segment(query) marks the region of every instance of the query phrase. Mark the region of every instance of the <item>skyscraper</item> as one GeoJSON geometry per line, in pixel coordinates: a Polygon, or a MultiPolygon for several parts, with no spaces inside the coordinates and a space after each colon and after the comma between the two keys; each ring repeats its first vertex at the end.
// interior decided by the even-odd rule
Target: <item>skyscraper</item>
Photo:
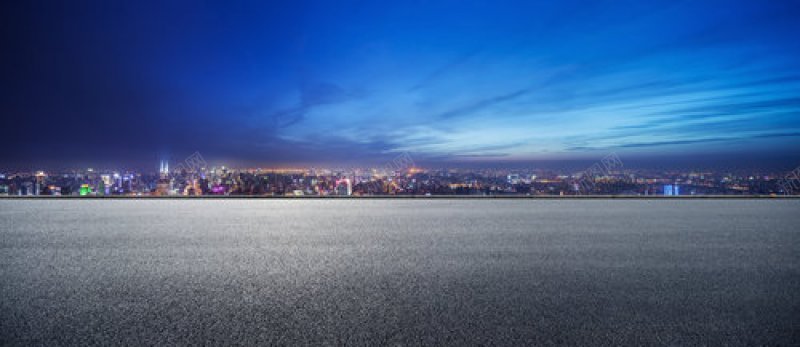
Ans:
{"type": "Polygon", "coordinates": [[[42,191],[45,186],[45,180],[47,176],[43,171],[40,171],[36,173],[35,178],[35,185],[33,193],[33,195],[38,195],[42,194],[42,191]]]}
{"type": "Polygon", "coordinates": [[[669,185],[664,185],[663,191],[663,195],[666,196],[676,196],[680,195],[680,192],[679,185],[675,184],[667,184],[669,185]]]}
{"type": "Polygon", "coordinates": [[[169,176],[169,166],[168,161],[160,161],[159,175],[160,177],[156,185],[156,195],[165,196],[170,194],[171,188],[171,180],[169,176]]]}
{"type": "Polygon", "coordinates": [[[352,195],[352,187],[350,179],[346,178],[344,178],[336,181],[335,190],[336,195],[348,195],[346,196],[352,195]]]}

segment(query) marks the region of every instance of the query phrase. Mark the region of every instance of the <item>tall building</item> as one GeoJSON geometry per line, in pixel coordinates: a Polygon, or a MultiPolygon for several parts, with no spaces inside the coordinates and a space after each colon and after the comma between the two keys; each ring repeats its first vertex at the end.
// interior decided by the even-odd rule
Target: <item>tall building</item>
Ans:
{"type": "Polygon", "coordinates": [[[168,161],[160,161],[159,177],[160,177],[156,185],[156,195],[165,196],[170,194],[171,188],[171,180],[169,176],[169,166],[168,161]]]}
{"type": "Polygon", "coordinates": [[[161,178],[166,178],[169,174],[169,165],[168,161],[161,160],[160,163],[159,174],[161,178]]]}
{"type": "Polygon", "coordinates": [[[29,181],[24,181],[21,185],[18,196],[19,195],[35,195],[34,188],[34,183],[33,183],[29,181]]]}
{"type": "Polygon", "coordinates": [[[335,186],[335,194],[338,195],[348,195],[346,196],[352,195],[352,187],[350,179],[346,178],[338,180],[337,179],[335,186]]]}
{"type": "Polygon", "coordinates": [[[680,190],[678,184],[672,185],[673,184],[663,185],[663,195],[666,196],[676,196],[680,195],[680,190]]]}
{"type": "Polygon", "coordinates": [[[35,178],[35,185],[33,195],[38,195],[42,194],[43,189],[45,186],[46,174],[42,171],[40,171],[36,173],[35,178]]]}

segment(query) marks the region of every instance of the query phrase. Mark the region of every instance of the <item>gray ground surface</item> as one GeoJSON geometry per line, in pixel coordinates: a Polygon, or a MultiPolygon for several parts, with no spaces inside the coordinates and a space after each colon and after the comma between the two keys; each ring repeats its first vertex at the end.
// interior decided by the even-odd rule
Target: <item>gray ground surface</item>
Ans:
{"type": "Polygon", "coordinates": [[[327,200],[113,200],[0,200],[0,345],[174,344],[443,345],[549,345],[800,345],[800,200],[327,200]]]}

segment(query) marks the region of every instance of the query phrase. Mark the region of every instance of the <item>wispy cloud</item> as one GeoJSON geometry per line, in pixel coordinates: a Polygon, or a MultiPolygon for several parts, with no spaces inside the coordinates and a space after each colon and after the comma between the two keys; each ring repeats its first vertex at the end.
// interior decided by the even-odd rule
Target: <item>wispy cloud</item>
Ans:
{"type": "Polygon", "coordinates": [[[296,106],[269,114],[267,117],[276,129],[288,127],[302,121],[308,111],[319,106],[347,101],[355,98],[357,94],[347,91],[339,85],[332,83],[318,83],[300,88],[300,98],[299,102],[296,106]]]}
{"type": "Polygon", "coordinates": [[[416,83],[412,87],[408,89],[409,92],[413,92],[423,88],[441,78],[450,72],[465,64],[481,51],[479,49],[475,49],[459,56],[448,63],[439,67],[416,83]]]}
{"type": "Polygon", "coordinates": [[[494,96],[489,98],[481,99],[460,107],[446,111],[436,116],[441,119],[449,119],[471,114],[478,111],[489,108],[489,107],[521,97],[531,92],[532,88],[524,88],[508,93],[494,96]]]}

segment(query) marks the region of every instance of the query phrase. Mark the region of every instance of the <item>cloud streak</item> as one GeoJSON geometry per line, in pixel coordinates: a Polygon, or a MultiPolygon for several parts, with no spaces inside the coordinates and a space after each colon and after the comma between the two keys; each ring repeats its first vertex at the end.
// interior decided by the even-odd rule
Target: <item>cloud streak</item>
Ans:
{"type": "Polygon", "coordinates": [[[486,109],[501,103],[513,100],[523,96],[531,92],[531,88],[523,88],[512,92],[491,97],[475,101],[466,105],[449,110],[439,114],[436,118],[445,119],[449,119],[469,115],[478,111],[486,109]]]}

